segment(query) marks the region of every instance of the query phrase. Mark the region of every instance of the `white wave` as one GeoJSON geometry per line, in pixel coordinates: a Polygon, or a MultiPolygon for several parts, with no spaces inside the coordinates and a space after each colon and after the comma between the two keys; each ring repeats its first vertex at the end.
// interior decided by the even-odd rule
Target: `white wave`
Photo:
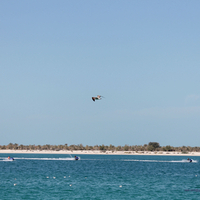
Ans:
{"type": "Polygon", "coordinates": [[[55,161],[60,160],[75,160],[75,158],[14,158],[17,160],[55,160],[53,161],[57,160],[55,161]]]}
{"type": "MultiPolygon", "coordinates": [[[[13,159],[18,160],[48,160],[59,161],[57,160],[61,161],[64,160],[62,161],[70,160],[74,160],[76,159],[72,157],[70,158],[25,158],[23,157],[19,158],[21,157],[17,157],[13,159]]],[[[9,160],[4,158],[0,158],[0,159],[4,159],[2,160],[0,160],[1,161],[11,161],[13,160],[9,160]]],[[[80,156],[79,159],[80,161],[80,156]]]]}
{"type": "Polygon", "coordinates": [[[0,161],[7,162],[13,162],[15,160],[2,159],[4,160],[0,160],[0,161]]]}
{"type": "MultiPolygon", "coordinates": [[[[185,159],[184,159],[180,162],[191,162],[189,160],[185,159]]],[[[193,164],[194,163],[197,163],[199,161],[195,160],[192,159],[193,164]]]]}
{"type": "MultiPolygon", "coordinates": [[[[189,163],[191,162],[185,159],[186,160],[174,160],[168,161],[154,160],[140,160],[130,159],[128,160],[122,160],[125,161],[142,162],[166,162],[171,163],[169,162],[178,163],[189,163]]],[[[191,164],[192,163],[198,163],[198,161],[196,160],[192,160],[191,164]]]]}

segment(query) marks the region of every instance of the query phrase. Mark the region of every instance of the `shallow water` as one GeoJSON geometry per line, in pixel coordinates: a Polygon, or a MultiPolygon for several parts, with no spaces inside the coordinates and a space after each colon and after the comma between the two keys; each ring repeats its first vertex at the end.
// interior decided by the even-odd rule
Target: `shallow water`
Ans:
{"type": "Polygon", "coordinates": [[[200,199],[200,170],[199,157],[190,157],[195,161],[191,163],[187,162],[187,157],[183,156],[146,156],[124,155],[76,155],[82,158],[78,161],[70,160],[70,155],[34,154],[13,154],[8,156],[14,157],[15,161],[6,161],[7,154],[0,154],[0,199],[4,200],[11,199],[79,199],[142,199],[200,199]]]}

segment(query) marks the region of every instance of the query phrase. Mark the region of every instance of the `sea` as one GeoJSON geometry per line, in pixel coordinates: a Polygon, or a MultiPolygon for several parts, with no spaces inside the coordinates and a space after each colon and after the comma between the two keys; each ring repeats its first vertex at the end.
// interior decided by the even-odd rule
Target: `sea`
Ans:
{"type": "Polygon", "coordinates": [[[126,200],[130,199],[147,200],[165,200],[200,199],[200,157],[190,157],[194,162],[188,162],[186,156],[180,156],[126,155],[77,155],[81,159],[77,161],[72,159],[75,155],[54,154],[0,154],[0,200],[19,200],[23,199],[44,200],[71,200],[75,199],[116,200],[126,200]],[[5,159],[9,156],[13,157],[15,161],[9,161],[5,159]]]}

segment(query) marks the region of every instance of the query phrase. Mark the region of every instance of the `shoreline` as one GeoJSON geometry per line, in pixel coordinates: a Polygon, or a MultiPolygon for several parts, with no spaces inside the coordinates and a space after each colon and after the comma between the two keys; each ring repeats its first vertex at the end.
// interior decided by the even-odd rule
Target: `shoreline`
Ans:
{"type": "Polygon", "coordinates": [[[149,155],[172,156],[200,156],[200,152],[190,152],[186,153],[176,152],[170,152],[160,151],[154,152],[146,151],[142,152],[128,151],[107,151],[103,152],[99,150],[72,150],[74,151],[64,150],[57,151],[49,150],[10,150],[0,150],[0,154],[70,154],[93,155],[149,155]]]}

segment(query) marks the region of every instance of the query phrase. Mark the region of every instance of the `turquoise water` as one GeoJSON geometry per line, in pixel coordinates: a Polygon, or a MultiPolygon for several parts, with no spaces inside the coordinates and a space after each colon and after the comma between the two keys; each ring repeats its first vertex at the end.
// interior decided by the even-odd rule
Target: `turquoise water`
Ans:
{"type": "Polygon", "coordinates": [[[82,158],[78,161],[68,160],[69,155],[13,154],[9,156],[16,158],[15,161],[9,161],[3,160],[9,155],[5,154],[0,154],[0,200],[29,199],[60,199],[103,199],[101,200],[110,199],[162,199],[200,199],[200,170],[199,157],[190,157],[195,161],[191,163],[186,162],[187,157],[181,156],[156,156],[108,155],[76,155],[82,158]]]}

